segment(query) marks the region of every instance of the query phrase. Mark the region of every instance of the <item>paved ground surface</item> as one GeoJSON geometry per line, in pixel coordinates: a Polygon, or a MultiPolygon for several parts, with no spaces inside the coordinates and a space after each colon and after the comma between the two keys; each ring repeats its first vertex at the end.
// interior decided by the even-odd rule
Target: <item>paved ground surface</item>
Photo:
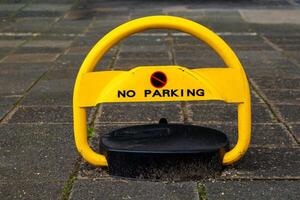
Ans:
{"type": "MultiPolygon", "coordinates": [[[[0,184],[0,199],[208,199],[300,199],[300,114],[300,24],[300,0],[199,1],[133,0],[98,1],[44,0],[36,1],[16,0],[0,0],[0,184]],[[234,166],[225,168],[217,179],[170,183],[111,178],[105,171],[92,167],[80,159],[74,148],[72,124],[72,90],[76,74],[87,52],[97,40],[114,27],[126,21],[142,16],[155,14],[170,14],[188,18],[204,24],[216,32],[233,47],[247,71],[252,90],[253,108],[253,138],[251,146],[245,157],[234,166]]],[[[135,124],[156,122],[162,117],[166,117],[172,122],[180,122],[207,125],[221,129],[228,133],[233,145],[236,138],[235,107],[221,104],[193,103],[172,103],[168,104],[137,104],[105,105],[90,110],[88,126],[95,128],[94,140],[102,134],[114,128],[135,124]]],[[[223,66],[222,62],[212,51],[191,37],[171,31],[156,30],[143,33],[130,38],[113,48],[98,66],[98,70],[109,70],[128,69],[137,65],[151,65],[176,64],[193,67],[214,66],[223,66]]]]}

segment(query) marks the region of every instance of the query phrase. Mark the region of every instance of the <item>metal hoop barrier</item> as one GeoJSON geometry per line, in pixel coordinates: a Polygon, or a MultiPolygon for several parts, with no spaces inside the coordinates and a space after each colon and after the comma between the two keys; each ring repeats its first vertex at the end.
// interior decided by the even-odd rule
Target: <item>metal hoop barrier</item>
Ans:
{"type": "Polygon", "coordinates": [[[95,106],[100,103],[111,102],[137,102],[160,101],[220,100],[230,103],[238,104],[238,139],[236,145],[229,151],[225,153],[222,163],[226,166],[237,161],[244,155],[248,148],[251,136],[251,104],[249,87],[246,75],[239,60],[231,48],[216,34],[202,25],[186,19],[170,16],[151,16],[133,20],[117,27],[102,38],[91,50],[86,57],[78,73],[76,80],[73,97],[74,134],[76,146],[79,152],[85,160],[94,165],[99,166],[108,166],[106,157],[92,150],[88,143],[86,119],[87,120],[85,108],[95,106]],[[150,29],[158,29],[158,28],[178,30],[189,34],[203,41],[215,51],[223,60],[228,68],[209,68],[189,69],[179,66],[141,67],[137,67],[129,71],[109,71],[93,72],[96,65],[107,51],[123,39],[135,33],[150,29]],[[154,96],[150,97],[144,94],[137,95],[152,87],[149,83],[149,78],[154,71],[162,72],[168,75],[168,82],[165,87],[167,89],[176,88],[180,89],[197,88],[201,87],[203,91],[203,95],[193,96],[158,97],[154,96]],[[121,91],[127,91],[135,87],[136,96],[128,98],[116,94],[121,91]]]}

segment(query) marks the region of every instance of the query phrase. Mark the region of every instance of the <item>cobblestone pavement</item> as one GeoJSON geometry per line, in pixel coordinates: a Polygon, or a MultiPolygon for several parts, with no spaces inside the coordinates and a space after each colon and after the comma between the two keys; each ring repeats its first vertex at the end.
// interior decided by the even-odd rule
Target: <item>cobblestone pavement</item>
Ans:
{"type": "MultiPolygon", "coordinates": [[[[300,199],[300,114],[300,24],[300,0],[199,1],[175,0],[116,0],[112,1],[30,0],[0,0],[0,160],[0,199],[245,199],[300,199]],[[76,74],[86,54],[93,44],[115,26],[134,18],[155,14],[174,15],[188,18],[207,26],[219,34],[235,50],[246,70],[251,84],[253,117],[253,134],[251,146],[245,157],[235,165],[224,169],[220,175],[214,179],[171,183],[112,178],[104,171],[86,164],[78,155],[74,147],[72,123],[72,92],[76,74]]],[[[88,123],[95,131],[94,142],[102,134],[112,129],[132,124],[155,123],[162,117],[166,117],[172,122],[190,123],[214,127],[227,132],[233,145],[236,139],[236,116],[235,107],[222,104],[181,102],[164,104],[106,104],[90,110],[88,123]]],[[[156,65],[175,64],[189,67],[224,66],[221,60],[205,45],[189,36],[174,31],[156,30],[134,35],[113,48],[97,66],[97,70],[112,70],[127,69],[139,65],[156,65]]]]}

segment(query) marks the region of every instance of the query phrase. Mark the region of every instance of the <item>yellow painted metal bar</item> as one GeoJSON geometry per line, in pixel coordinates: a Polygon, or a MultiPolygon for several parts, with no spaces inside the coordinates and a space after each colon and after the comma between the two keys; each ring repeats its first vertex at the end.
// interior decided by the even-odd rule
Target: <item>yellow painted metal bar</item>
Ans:
{"type": "Polygon", "coordinates": [[[161,66],[159,67],[147,66],[137,67],[129,71],[114,71],[92,72],[84,74],[79,89],[81,95],[78,98],[78,105],[81,107],[88,107],[95,106],[100,103],[127,102],[152,102],[175,101],[219,100],[229,103],[241,103],[245,101],[244,88],[242,83],[243,81],[240,70],[229,68],[206,68],[190,70],[186,68],[178,66],[161,66]],[[167,75],[168,80],[166,85],[162,88],[158,89],[151,85],[150,78],[154,71],[162,72],[167,75]],[[124,93],[129,92],[127,91],[134,93],[134,96],[128,96],[124,93]]]}
{"type": "MultiPolygon", "coordinates": [[[[250,142],[251,132],[251,116],[250,93],[247,79],[241,64],[235,54],[231,49],[221,38],[211,31],[203,26],[192,21],[178,17],[166,16],[153,16],[138,19],[128,22],[120,26],[113,30],[104,37],[94,46],[85,59],[78,73],[74,89],[73,100],[74,126],[75,143],[80,154],[90,163],[99,166],[107,166],[107,162],[105,156],[95,152],[89,147],[87,139],[86,112],[84,107],[93,105],[98,102],[115,102],[116,99],[105,97],[116,89],[116,85],[121,85],[122,81],[130,76],[130,72],[147,72],[148,69],[144,68],[140,71],[136,69],[128,72],[99,72],[99,74],[91,73],[96,65],[107,51],[121,40],[135,33],[149,29],[162,28],[179,30],[190,34],[203,41],[215,50],[219,56],[223,59],[226,65],[235,70],[222,72],[215,69],[209,70],[198,69],[194,70],[186,71],[190,75],[203,79],[202,84],[211,94],[208,99],[221,99],[225,101],[238,103],[238,140],[235,147],[225,154],[223,160],[223,164],[230,164],[240,159],[247,150],[250,142]],[[223,86],[223,92],[220,92],[221,85],[230,81],[240,85],[233,88],[227,86],[223,86]],[[100,94],[92,95],[94,91],[101,91],[100,94]],[[227,75],[232,75],[233,81],[227,75]],[[88,96],[94,96],[90,100],[88,96]],[[100,77],[102,80],[95,81],[100,77]],[[89,84],[96,84],[90,87],[89,84]]],[[[179,100],[191,100],[186,97],[179,100]]],[[[196,84],[195,82],[190,85],[186,85],[186,87],[196,84]]],[[[159,70],[165,70],[165,68],[159,68],[159,70]]],[[[127,102],[124,98],[121,102],[127,102]]],[[[173,72],[167,74],[174,74],[174,69],[173,72]]],[[[141,98],[140,101],[146,100],[141,98]]],[[[170,99],[162,99],[165,101],[170,99]]]]}

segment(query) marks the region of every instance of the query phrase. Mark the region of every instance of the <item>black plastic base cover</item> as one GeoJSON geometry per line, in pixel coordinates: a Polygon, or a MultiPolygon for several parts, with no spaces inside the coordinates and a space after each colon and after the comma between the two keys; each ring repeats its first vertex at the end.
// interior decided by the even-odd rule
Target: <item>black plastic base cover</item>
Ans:
{"type": "Polygon", "coordinates": [[[224,153],[229,149],[229,141],[226,135],[220,131],[209,128],[199,126],[179,124],[170,124],[164,123],[162,124],[140,125],[118,129],[102,136],[100,140],[100,152],[107,157],[110,174],[118,176],[133,177],[156,179],[166,179],[179,180],[210,177],[222,169],[221,163],[224,153]]]}

